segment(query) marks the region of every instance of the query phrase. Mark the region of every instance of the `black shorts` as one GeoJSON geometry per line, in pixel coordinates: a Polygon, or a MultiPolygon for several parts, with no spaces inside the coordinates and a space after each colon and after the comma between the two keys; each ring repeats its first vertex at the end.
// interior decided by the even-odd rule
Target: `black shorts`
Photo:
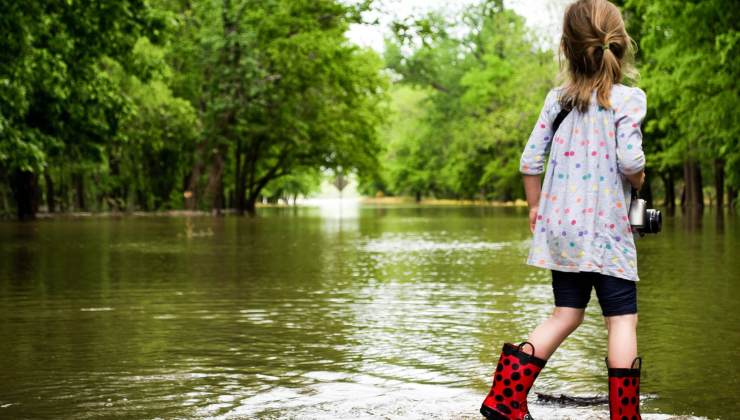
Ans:
{"type": "Polygon", "coordinates": [[[555,306],[559,307],[586,308],[590,298],[592,286],[594,287],[604,316],[613,316],[637,313],[637,299],[636,282],[594,272],[564,272],[552,270],[552,284],[555,300],[555,306]]]}

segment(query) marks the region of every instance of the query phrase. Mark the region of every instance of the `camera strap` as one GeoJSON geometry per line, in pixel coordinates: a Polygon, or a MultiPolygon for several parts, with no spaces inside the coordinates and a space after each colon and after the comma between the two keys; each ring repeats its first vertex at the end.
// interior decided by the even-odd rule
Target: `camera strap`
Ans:
{"type": "Polygon", "coordinates": [[[556,132],[563,121],[571,111],[572,109],[563,108],[558,114],[555,119],[552,126],[553,130],[553,134],[556,132]]]}

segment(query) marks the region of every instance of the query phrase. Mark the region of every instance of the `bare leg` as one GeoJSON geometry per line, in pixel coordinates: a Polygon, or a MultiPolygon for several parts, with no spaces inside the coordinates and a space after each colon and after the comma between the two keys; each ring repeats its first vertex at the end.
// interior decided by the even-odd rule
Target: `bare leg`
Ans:
{"type": "Polygon", "coordinates": [[[608,332],[608,357],[609,367],[616,368],[631,368],[632,363],[637,355],[637,345],[636,328],[638,319],[637,314],[624,315],[605,317],[605,320],[608,332]]]}
{"type": "Polygon", "coordinates": [[[535,349],[535,356],[542,359],[547,360],[565,339],[569,335],[580,325],[584,317],[585,309],[572,308],[566,307],[556,307],[550,317],[539,325],[530,335],[528,341],[534,345],[535,349]]]}

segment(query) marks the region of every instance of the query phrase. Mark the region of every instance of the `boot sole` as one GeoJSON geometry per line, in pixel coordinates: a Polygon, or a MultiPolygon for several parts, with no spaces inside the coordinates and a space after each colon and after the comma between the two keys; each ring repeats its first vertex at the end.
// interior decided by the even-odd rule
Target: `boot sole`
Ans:
{"type": "Polygon", "coordinates": [[[491,420],[509,420],[509,417],[504,415],[497,411],[485,405],[482,405],[480,411],[480,412],[486,419],[491,420]]]}
{"type": "MultiPolygon", "coordinates": [[[[510,417],[506,416],[495,410],[483,404],[481,407],[480,412],[486,419],[491,420],[510,420],[510,417]]],[[[524,418],[524,420],[534,420],[531,415],[527,413],[524,418]]]]}

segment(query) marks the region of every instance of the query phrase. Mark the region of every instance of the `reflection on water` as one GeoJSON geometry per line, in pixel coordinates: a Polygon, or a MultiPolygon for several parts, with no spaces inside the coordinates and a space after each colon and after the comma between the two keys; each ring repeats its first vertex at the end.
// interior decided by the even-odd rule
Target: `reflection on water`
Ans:
{"type": "MultiPolygon", "coordinates": [[[[548,272],[523,265],[529,239],[523,210],[465,207],[330,207],[314,208],[263,209],[260,218],[149,218],[50,220],[30,224],[0,223],[0,414],[0,418],[57,417],[374,418],[479,418],[477,412],[502,342],[519,340],[553,309],[548,272]]],[[[703,230],[688,232],[678,220],[667,220],[664,234],[640,240],[639,343],[645,362],[642,388],[646,419],[672,418],[676,415],[733,418],[738,411],[738,294],[740,230],[736,219],[726,220],[723,232],[712,228],[712,217],[707,216],[703,230]]],[[[585,324],[558,349],[532,391],[587,396],[607,393],[603,358],[606,336],[594,296],[585,324]]],[[[606,406],[575,409],[533,402],[532,411],[536,418],[609,418],[606,406]]]]}

